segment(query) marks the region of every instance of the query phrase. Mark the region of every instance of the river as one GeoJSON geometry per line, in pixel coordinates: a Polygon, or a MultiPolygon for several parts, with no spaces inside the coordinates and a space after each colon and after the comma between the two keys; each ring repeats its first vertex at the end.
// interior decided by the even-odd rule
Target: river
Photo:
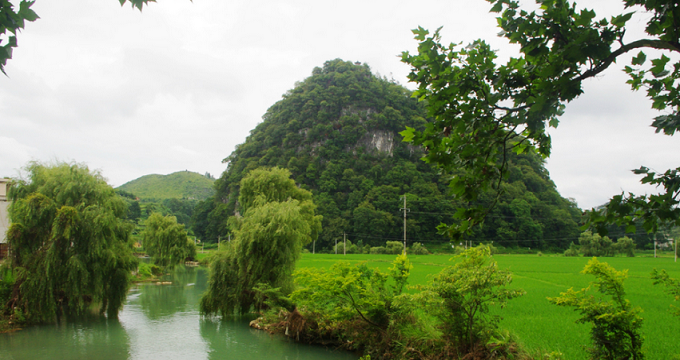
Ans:
{"type": "Polygon", "coordinates": [[[31,326],[23,330],[7,334],[0,334],[0,360],[82,359],[115,360],[140,359],[186,360],[203,359],[243,359],[252,360],[269,359],[302,360],[322,359],[327,360],[356,360],[357,356],[348,352],[330,350],[323,347],[297,344],[281,336],[272,336],[265,332],[249,328],[249,318],[227,319],[199,317],[198,304],[201,295],[206,289],[208,272],[203,268],[180,268],[162,280],[171,281],[171,285],[142,284],[134,286],[130,291],[118,319],[107,319],[101,316],[92,316],[56,325],[31,326]]]}

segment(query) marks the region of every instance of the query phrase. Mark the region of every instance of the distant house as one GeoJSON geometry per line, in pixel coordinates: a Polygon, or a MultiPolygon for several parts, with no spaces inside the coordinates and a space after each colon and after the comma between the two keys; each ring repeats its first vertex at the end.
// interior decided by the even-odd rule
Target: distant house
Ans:
{"type": "Polygon", "coordinates": [[[8,212],[9,204],[9,200],[7,195],[9,187],[10,179],[0,178],[0,259],[4,259],[7,255],[9,250],[6,235],[6,233],[9,227],[9,216],[8,212]]]}

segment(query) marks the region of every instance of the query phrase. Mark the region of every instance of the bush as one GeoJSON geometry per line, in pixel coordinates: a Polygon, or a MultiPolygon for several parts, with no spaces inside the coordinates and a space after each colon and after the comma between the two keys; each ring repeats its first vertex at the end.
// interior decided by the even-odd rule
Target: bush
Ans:
{"type": "Polygon", "coordinates": [[[403,250],[404,250],[404,246],[403,242],[395,241],[387,241],[386,244],[385,248],[386,254],[393,254],[395,255],[402,254],[403,250]]]}
{"type": "Polygon", "coordinates": [[[371,247],[370,252],[370,254],[386,254],[386,248],[382,246],[378,246],[376,247],[371,247]]]}
{"type": "Polygon", "coordinates": [[[582,316],[577,322],[592,324],[591,333],[592,347],[588,349],[592,359],[605,359],[610,360],[627,359],[638,360],[643,359],[642,346],[643,339],[640,333],[643,320],[638,314],[642,311],[639,307],[633,307],[625,297],[623,283],[627,276],[627,270],[617,271],[606,263],[602,263],[593,257],[581,273],[594,275],[596,279],[589,287],[576,291],[570,289],[555,298],[548,298],[549,301],[557,305],[573,307],[580,312],[582,316]],[[603,296],[597,297],[588,293],[593,287],[603,296]]]}
{"type": "Polygon", "coordinates": [[[486,338],[497,329],[498,316],[489,315],[489,306],[495,304],[503,307],[508,300],[523,295],[524,291],[520,289],[514,290],[505,288],[512,281],[509,271],[499,269],[496,262],[491,260],[489,247],[483,245],[465,251],[460,255],[461,261],[453,266],[449,266],[440,272],[425,288],[424,296],[428,304],[428,310],[442,322],[445,336],[456,343],[460,349],[466,353],[473,350],[475,345],[490,339],[486,338]],[[428,293],[436,296],[427,298],[428,293]]]}
{"type": "Polygon", "coordinates": [[[579,252],[577,247],[572,241],[569,248],[564,252],[564,256],[570,257],[574,257],[579,256],[579,252]]]}
{"type": "Polygon", "coordinates": [[[335,252],[336,247],[337,247],[337,254],[341,254],[345,253],[350,254],[355,254],[359,253],[359,249],[356,245],[351,243],[352,242],[348,240],[346,241],[347,245],[346,244],[347,248],[346,252],[344,252],[344,245],[345,247],[344,241],[342,241],[338,242],[337,246],[335,246],[334,247],[334,254],[335,252]]]}
{"type": "Polygon", "coordinates": [[[422,243],[417,242],[415,242],[408,251],[408,253],[416,255],[426,255],[431,253],[421,244],[422,243]]]}

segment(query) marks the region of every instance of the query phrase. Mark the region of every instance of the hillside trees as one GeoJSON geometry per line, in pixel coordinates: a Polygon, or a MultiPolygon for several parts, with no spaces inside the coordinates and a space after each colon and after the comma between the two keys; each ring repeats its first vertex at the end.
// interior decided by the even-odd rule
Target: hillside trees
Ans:
{"type": "MultiPolygon", "coordinates": [[[[473,206],[459,208],[458,221],[446,229],[454,236],[461,236],[483,220],[489,208],[474,202],[488,191],[502,193],[502,181],[508,174],[508,153],[536,152],[545,158],[550,155],[551,143],[546,127],[557,127],[566,103],[581,95],[583,81],[599,74],[624,54],[637,49],[653,49],[674,53],[680,52],[680,6],[674,1],[625,0],[624,5],[634,11],[604,19],[596,19],[596,14],[589,10],[577,10],[575,4],[566,0],[539,1],[540,10],[530,12],[520,9],[517,0],[488,0],[493,4],[492,11],[500,14],[498,21],[502,36],[520,47],[520,56],[509,60],[505,65],[496,65],[496,53],[481,39],[467,46],[441,44],[438,30],[432,34],[422,28],[413,30],[419,43],[418,54],[403,53],[402,60],[413,67],[408,79],[419,84],[414,96],[428,103],[428,115],[435,121],[425,130],[410,128],[402,134],[413,144],[426,146],[426,160],[453,175],[450,186],[457,198],[473,206]],[[648,12],[646,31],[648,38],[629,41],[625,38],[626,24],[636,10],[648,12]]],[[[627,232],[634,232],[638,220],[646,231],[655,232],[660,226],[680,224],[679,192],[680,179],[675,168],[658,174],[643,166],[633,173],[643,175],[641,183],[659,186],[661,194],[639,196],[622,194],[614,196],[603,209],[593,209],[589,214],[589,223],[604,235],[608,224],[624,225],[627,232]]],[[[633,90],[645,88],[654,108],[664,112],[651,122],[658,132],[673,135],[680,126],[680,84],[680,62],[670,64],[670,58],[664,55],[647,63],[644,51],[640,51],[625,70],[630,76],[629,84],[633,90]]]]}
{"type": "Polygon", "coordinates": [[[321,216],[315,215],[311,192],[297,187],[288,170],[277,168],[253,170],[241,180],[239,202],[244,216],[235,218],[235,237],[227,246],[225,251],[218,253],[212,263],[208,290],[201,299],[200,308],[202,313],[228,315],[236,312],[247,313],[255,303],[255,288],[262,285],[279,290],[285,295],[293,291],[292,273],[303,246],[313,241],[321,230],[321,216]]]}
{"type": "Polygon", "coordinates": [[[194,242],[188,239],[184,225],[177,223],[175,216],[164,216],[158,213],[154,213],[146,220],[144,230],[142,234],[143,241],[143,245],[148,255],[154,258],[155,264],[161,266],[173,266],[184,263],[185,259],[195,257],[196,253],[194,242]]]}
{"type": "MultiPolygon", "coordinates": [[[[449,240],[435,229],[440,223],[452,221],[452,215],[463,203],[453,201],[447,190],[448,178],[436,169],[420,160],[423,150],[400,141],[398,133],[407,126],[422,130],[429,126],[424,104],[418,103],[404,87],[372,74],[368,66],[336,59],[325,63],[323,67],[314,69],[312,75],[287,92],[283,99],[270,107],[261,122],[225,161],[229,166],[217,181],[215,197],[197,206],[194,233],[207,238],[225,237],[230,230],[225,219],[243,211],[239,201],[239,182],[247,172],[261,166],[286,167],[300,186],[311,191],[319,214],[323,215],[323,228],[315,249],[330,251],[337,240],[342,240],[344,232],[352,242],[375,246],[403,238],[402,215],[399,210],[404,204],[398,199],[405,194],[410,212],[407,219],[407,239],[426,245],[449,240]]],[[[481,229],[475,236],[482,242],[496,241],[505,246],[548,246],[567,247],[569,240],[555,243],[554,239],[570,237],[575,242],[579,233],[577,224],[580,214],[574,203],[562,198],[557,192],[539,156],[528,154],[511,155],[510,160],[513,176],[503,185],[509,188],[496,215],[497,223],[481,229]],[[518,206],[509,204],[517,198],[524,201],[518,206]],[[540,243],[543,238],[551,239],[551,243],[540,243]]],[[[478,201],[486,205],[493,201],[493,196],[486,195],[478,201]]]]}
{"type": "Polygon", "coordinates": [[[11,225],[7,233],[8,242],[12,250],[8,265],[15,275],[14,288],[6,309],[23,313],[27,320],[34,322],[52,321],[66,315],[82,314],[91,303],[101,303],[101,310],[114,317],[123,305],[129,284],[129,272],[136,268],[137,262],[133,254],[129,236],[132,226],[126,220],[126,204],[105,181],[99,173],[90,171],[85,165],[61,163],[50,165],[33,162],[26,167],[27,179],[14,181],[9,196],[12,202],[9,209],[11,225]]]}

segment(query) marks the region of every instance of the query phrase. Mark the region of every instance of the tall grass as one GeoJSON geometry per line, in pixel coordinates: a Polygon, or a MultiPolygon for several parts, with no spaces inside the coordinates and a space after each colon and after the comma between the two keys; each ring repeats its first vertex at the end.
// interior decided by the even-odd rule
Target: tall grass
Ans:
{"type": "MultiPolygon", "coordinates": [[[[589,344],[589,325],[576,323],[579,314],[569,309],[550,304],[545,298],[555,296],[571,287],[579,289],[587,286],[595,278],[579,273],[590,258],[551,256],[521,255],[494,255],[500,267],[510,269],[513,273],[513,287],[522,288],[528,293],[524,296],[510,301],[505,309],[497,311],[504,319],[500,326],[517,334],[527,348],[562,352],[565,359],[588,359],[584,347],[589,344]]],[[[680,263],[674,263],[672,258],[660,258],[638,257],[632,258],[616,257],[599,259],[607,262],[618,270],[628,269],[629,278],[625,282],[627,297],[633,305],[643,307],[645,345],[644,350],[648,359],[671,359],[680,352],[680,318],[672,316],[669,311],[673,298],[663,293],[662,287],[653,285],[649,275],[653,268],[666,269],[671,277],[680,278],[680,263]]],[[[387,271],[395,255],[353,255],[303,254],[298,267],[328,268],[336,261],[344,260],[354,262],[368,261],[369,265],[387,271]]],[[[430,275],[438,273],[445,266],[452,264],[450,255],[408,256],[414,266],[409,279],[409,285],[426,284],[430,275]]]]}

